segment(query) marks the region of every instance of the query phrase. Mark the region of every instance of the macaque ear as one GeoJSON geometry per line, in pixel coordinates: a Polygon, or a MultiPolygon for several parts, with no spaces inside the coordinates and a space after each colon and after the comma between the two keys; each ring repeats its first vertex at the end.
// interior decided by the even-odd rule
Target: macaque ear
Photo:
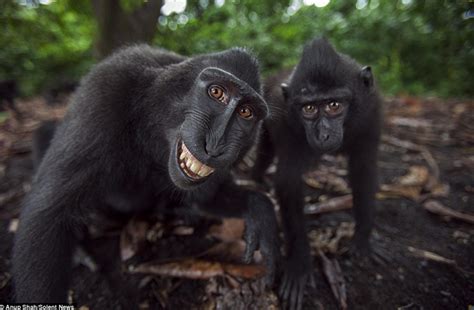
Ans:
{"type": "Polygon", "coordinates": [[[360,72],[360,76],[365,86],[371,89],[374,83],[372,71],[370,66],[364,66],[360,72]]]}
{"type": "Polygon", "coordinates": [[[282,93],[285,99],[286,100],[288,96],[288,84],[284,83],[282,83],[280,87],[281,87],[282,93]]]}

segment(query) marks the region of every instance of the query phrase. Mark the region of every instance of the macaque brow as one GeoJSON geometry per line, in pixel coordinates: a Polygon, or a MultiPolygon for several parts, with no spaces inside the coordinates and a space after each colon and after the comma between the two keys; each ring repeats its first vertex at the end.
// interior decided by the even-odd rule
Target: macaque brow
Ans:
{"type": "Polygon", "coordinates": [[[340,101],[346,101],[352,98],[352,93],[349,89],[344,87],[345,88],[334,88],[329,90],[319,91],[314,91],[310,94],[299,97],[303,100],[300,100],[306,103],[309,102],[319,102],[331,100],[340,101]]]}

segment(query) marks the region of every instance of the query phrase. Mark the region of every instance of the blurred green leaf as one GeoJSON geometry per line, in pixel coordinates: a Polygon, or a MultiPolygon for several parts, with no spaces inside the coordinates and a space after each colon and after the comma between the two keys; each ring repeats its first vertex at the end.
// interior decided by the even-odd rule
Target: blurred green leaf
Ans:
{"type": "MultiPolygon", "coordinates": [[[[465,18],[465,13],[470,10],[474,13],[474,5],[466,1],[413,0],[409,1],[367,1],[367,5],[357,8],[354,1],[332,0],[326,7],[306,6],[299,0],[272,1],[268,0],[226,0],[223,6],[217,6],[213,0],[188,0],[185,13],[159,17],[154,44],[187,55],[221,50],[234,46],[242,46],[252,49],[258,56],[265,75],[297,63],[304,44],[316,36],[326,36],[341,51],[350,55],[363,64],[370,64],[374,69],[379,84],[386,94],[408,93],[417,94],[433,94],[441,96],[473,97],[472,76],[474,70],[474,18],[465,18]]],[[[34,94],[59,81],[77,79],[84,74],[95,61],[92,52],[96,27],[89,0],[57,0],[48,5],[25,6],[14,0],[4,0],[0,5],[0,23],[4,25],[0,39],[0,79],[18,79],[24,95],[34,94]]],[[[144,0],[120,0],[122,7],[129,11],[143,4],[144,0]]]]}

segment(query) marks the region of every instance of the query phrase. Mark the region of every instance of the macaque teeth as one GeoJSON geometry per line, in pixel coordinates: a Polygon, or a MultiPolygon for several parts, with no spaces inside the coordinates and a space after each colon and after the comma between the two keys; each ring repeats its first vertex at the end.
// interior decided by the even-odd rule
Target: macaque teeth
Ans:
{"type": "Polygon", "coordinates": [[[179,156],[180,164],[181,169],[189,176],[193,178],[199,178],[206,177],[215,171],[214,169],[204,164],[194,157],[184,143],[182,143],[181,152],[179,156]],[[191,171],[194,175],[190,175],[191,171]]]}
{"type": "Polygon", "coordinates": [[[209,175],[213,172],[214,172],[214,169],[211,168],[205,165],[203,165],[198,173],[200,176],[205,177],[209,175]]]}
{"type": "Polygon", "coordinates": [[[187,158],[190,154],[191,156],[190,152],[184,143],[182,143],[182,150],[183,152],[186,156],[187,158]]]}
{"type": "Polygon", "coordinates": [[[204,171],[203,167],[205,166],[201,167],[201,169],[197,172],[196,173],[201,177],[205,177],[206,176],[203,171],[204,171]]]}
{"type": "Polygon", "coordinates": [[[200,170],[196,172],[200,177],[204,177],[206,175],[202,172],[205,170],[205,166],[203,165],[200,169],[200,170]]]}
{"type": "Polygon", "coordinates": [[[195,160],[193,160],[191,164],[190,169],[191,171],[197,174],[197,173],[200,169],[202,165],[202,164],[195,160]]]}

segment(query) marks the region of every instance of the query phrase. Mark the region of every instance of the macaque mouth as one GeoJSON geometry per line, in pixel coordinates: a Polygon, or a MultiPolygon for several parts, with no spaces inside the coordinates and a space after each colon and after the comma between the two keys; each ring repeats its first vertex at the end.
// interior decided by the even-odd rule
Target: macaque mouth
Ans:
{"type": "Polygon", "coordinates": [[[178,158],[178,164],[182,172],[189,177],[194,180],[200,180],[207,177],[214,172],[214,169],[206,165],[201,162],[191,153],[182,140],[178,142],[177,156],[178,158]]]}

